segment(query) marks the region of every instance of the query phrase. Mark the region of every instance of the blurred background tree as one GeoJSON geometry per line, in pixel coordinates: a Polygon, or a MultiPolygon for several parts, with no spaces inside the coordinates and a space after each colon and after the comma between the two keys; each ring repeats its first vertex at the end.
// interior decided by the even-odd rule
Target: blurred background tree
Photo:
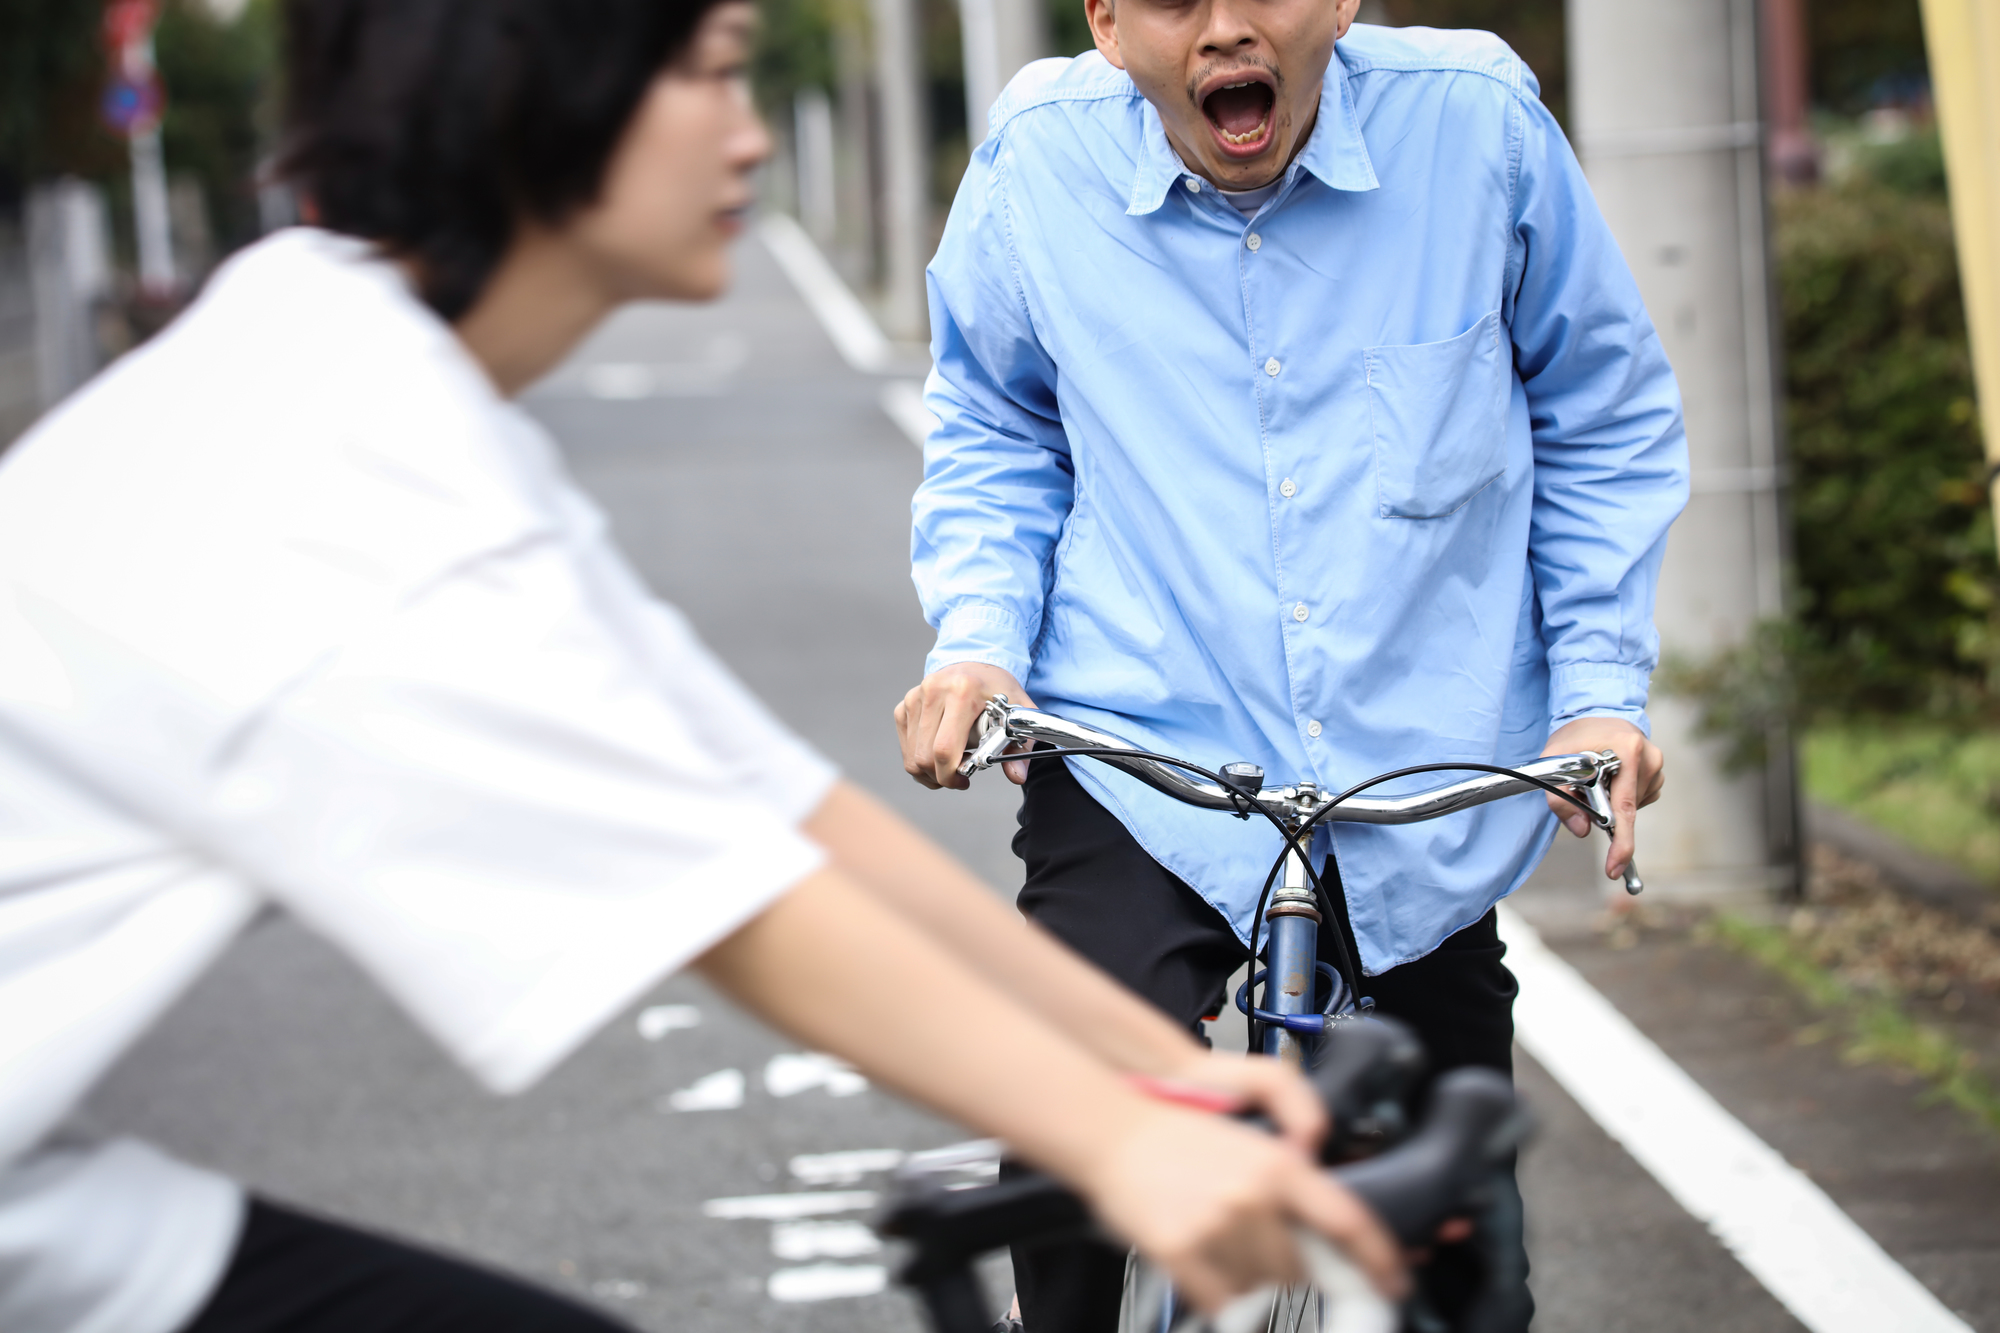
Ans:
{"type": "Polygon", "coordinates": [[[1493,32],[1507,42],[1537,76],[1543,102],[1561,123],[1567,124],[1567,74],[1565,10],[1562,0],[1379,0],[1379,14],[1370,13],[1376,6],[1364,0],[1362,16],[1404,26],[1478,29],[1493,32]]]}
{"type": "Polygon", "coordinates": [[[167,0],[155,39],[156,57],[168,90],[167,112],[162,125],[163,150],[170,172],[198,182],[220,253],[255,240],[261,228],[256,186],[259,165],[275,147],[278,130],[277,81],[278,0],[252,0],[227,20],[199,0],[167,0]]]}
{"type": "MultiPolygon", "coordinates": [[[[216,240],[223,251],[255,238],[259,227],[254,182],[256,165],[274,137],[277,0],[253,0],[226,19],[200,0],[166,0],[156,35],[156,56],[168,93],[162,136],[168,172],[197,182],[216,240]]],[[[129,249],[129,160],[124,142],[105,128],[98,113],[106,74],[100,35],[102,0],[0,0],[0,204],[15,210],[26,186],[67,174],[104,185],[120,222],[121,249],[129,249]]]]}
{"type": "Polygon", "coordinates": [[[1797,549],[1798,691],[1808,714],[1984,712],[1991,700],[1995,575],[1992,527],[1948,207],[1935,133],[1926,129],[1896,143],[1868,148],[1835,179],[1815,189],[1780,192],[1775,201],[1777,272],[1783,307],[1788,419],[1797,549]]]}
{"type": "Polygon", "coordinates": [[[97,109],[103,78],[103,60],[98,33],[103,6],[93,0],[0,0],[0,198],[17,208],[21,190],[29,183],[64,174],[95,176],[115,169],[121,160],[116,142],[98,128],[97,109]]]}

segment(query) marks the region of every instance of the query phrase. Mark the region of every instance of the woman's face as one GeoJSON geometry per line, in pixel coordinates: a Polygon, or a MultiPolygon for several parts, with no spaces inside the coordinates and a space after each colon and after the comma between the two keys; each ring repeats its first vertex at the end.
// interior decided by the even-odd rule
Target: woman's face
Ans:
{"type": "Polygon", "coordinates": [[[561,229],[601,274],[613,299],[708,300],[720,295],[731,277],[727,246],[743,229],[753,197],[751,173],[770,153],[771,141],[753,107],[746,78],[755,14],[747,0],[725,0],[709,10],[684,57],[654,80],[611,158],[600,198],[561,229]]]}

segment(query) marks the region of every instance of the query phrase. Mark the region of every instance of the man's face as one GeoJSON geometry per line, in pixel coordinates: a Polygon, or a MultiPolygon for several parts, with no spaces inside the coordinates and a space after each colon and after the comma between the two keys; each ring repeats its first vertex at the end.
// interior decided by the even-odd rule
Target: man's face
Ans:
{"type": "Polygon", "coordinates": [[[1312,129],[1323,80],[1335,43],[1351,23],[1361,0],[1086,0],[1087,14],[1098,50],[1114,65],[1126,71],[1160,115],[1170,140],[1187,164],[1219,186],[1234,190],[1258,188],[1278,178],[1312,129]]]}

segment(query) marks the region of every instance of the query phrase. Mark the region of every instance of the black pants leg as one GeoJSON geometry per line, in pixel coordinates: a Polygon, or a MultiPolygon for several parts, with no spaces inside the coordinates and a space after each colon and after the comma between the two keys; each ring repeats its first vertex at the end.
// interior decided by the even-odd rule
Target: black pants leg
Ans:
{"type": "MultiPolygon", "coordinates": [[[[1243,947],[1216,909],[1147,854],[1121,823],[1090,796],[1062,761],[1044,760],[1032,763],[1013,845],[1026,870],[1019,908],[1074,949],[1180,1022],[1189,1024],[1220,1007],[1228,978],[1244,960],[1243,947]]],[[[1511,1073],[1512,1005],[1518,987],[1505,964],[1492,913],[1449,938],[1432,954],[1362,981],[1378,1010],[1407,1022],[1426,1045],[1433,1074],[1470,1064],[1511,1073]]],[[[1114,1333],[1122,1288],[1125,1254],[1104,1245],[1076,1243],[1014,1250],[1013,1263],[1026,1333],[1114,1333]]],[[[1319,954],[1330,962],[1339,954],[1333,930],[1321,928],[1319,954]]],[[[1340,934],[1353,948],[1343,900],[1334,892],[1340,934]]],[[[1441,1254],[1439,1262],[1449,1270],[1454,1257],[1441,1254]]]]}
{"type": "Polygon", "coordinates": [[[216,1293],[181,1333],[461,1333],[631,1333],[626,1326],[554,1294],[461,1261],[252,1198],[238,1247],[216,1293]]]}

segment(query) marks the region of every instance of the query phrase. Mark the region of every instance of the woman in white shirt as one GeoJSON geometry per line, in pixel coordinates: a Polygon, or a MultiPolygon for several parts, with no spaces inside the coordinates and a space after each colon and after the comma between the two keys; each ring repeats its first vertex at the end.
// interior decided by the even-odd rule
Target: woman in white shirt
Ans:
{"type": "Polygon", "coordinates": [[[12,1333],[191,1333],[339,1329],[604,1329],[604,1318],[469,1266],[246,1197],[234,1183],[135,1142],[72,1144],[57,1131],[67,1111],[267,902],[283,906],[350,953],[454,1056],[496,1092],[523,1089],[666,973],[690,964],[758,1015],[1059,1174],[1204,1305],[1296,1268],[1287,1227],[1304,1221],[1348,1248],[1387,1289],[1402,1281],[1390,1242],[1363,1208],[1306,1162],[1321,1114],[1302,1081],[1271,1063],[1216,1056],[1018,919],[937,849],[836,773],[759,706],[627,569],[540,430],[509,401],[625,300],[718,295],[767,142],[743,82],[752,12],[742,0],[297,0],[288,10],[288,173],[317,225],[271,237],[224,267],[193,310],[41,423],[0,465],[0,1326],[12,1333]],[[1146,1096],[1133,1074],[1202,1083],[1263,1106],[1286,1130],[1275,1139],[1146,1096]]]}

